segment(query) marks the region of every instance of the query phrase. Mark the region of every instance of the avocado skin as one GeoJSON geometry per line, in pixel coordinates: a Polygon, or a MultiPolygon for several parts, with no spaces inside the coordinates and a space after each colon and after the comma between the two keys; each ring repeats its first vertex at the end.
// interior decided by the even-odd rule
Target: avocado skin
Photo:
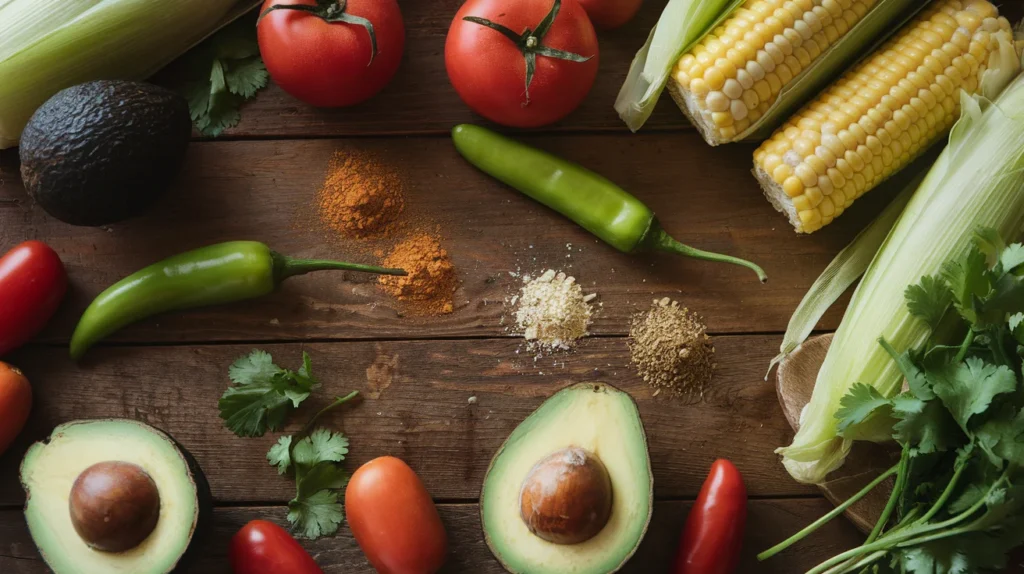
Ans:
{"type": "Polygon", "coordinates": [[[21,174],[27,191],[42,208],[57,219],[73,225],[96,226],[118,222],[138,215],[162,196],[182,165],[192,129],[188,105],[184,98],[169,90],[146,83],[126,81],[94,81],[68,88],[56,94],[34,113],[20,139],[21,174]]]}

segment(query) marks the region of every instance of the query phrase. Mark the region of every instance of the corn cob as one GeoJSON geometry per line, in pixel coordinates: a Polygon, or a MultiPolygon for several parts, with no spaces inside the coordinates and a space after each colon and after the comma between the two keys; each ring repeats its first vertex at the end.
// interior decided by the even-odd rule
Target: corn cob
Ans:
{"type": "Polygon", "coordinates": [[[927,8],[878,51],[861,63],[793,117],[754,153],[755,174],[772,204],[787,216],[798,232],[811,233],[830,223],[862,195],[908,164],[943,136],[958,118],[960,90],[973,94],[983,93],[987,71],[997,75],[1020,62],[1013,45],[1013,34],[1009,21],[999,16],[996,6],[985,0],[940,0],[927,8]]]}
{"type": "MultiPolygon", "coordinates": [[[[915,7],[916,2],[884,0],[747,0],[719,26],[713,30],[677,61],[668,87],[671,95],[711,146],[747,138],[766,114],[786,111],[775,104],[793,107],[787,91],[802,83],[807,84],[793,96],[800,98],[816,94],[830,78],[826,75],[830,69],[843,69],[897,21],[915,7]],[[827,62],[825,55],[834,49],[843,51],[827,62]],[[857,34],[848,34],[859,24],[868,28],[857,34]],[[873,20],[865,21],[871,11],[877,11],[873,20]],[[839,46],[849,36],[847,45],[839,46]]],[[[784,116],[770,122],[769,130],[780,123],[784,116]]]]}

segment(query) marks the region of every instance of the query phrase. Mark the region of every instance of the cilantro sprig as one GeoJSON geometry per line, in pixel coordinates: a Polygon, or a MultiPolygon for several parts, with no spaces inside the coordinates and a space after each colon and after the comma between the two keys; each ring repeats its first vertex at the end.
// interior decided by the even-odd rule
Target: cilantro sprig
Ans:
{"type": "Polygon", "coordinates": [[[226,129],[238,124],[241,117],[239,107],[268,84],[269,75],[261,58],[256,37],[255,14],[240,19],[218,32],[182,57],[181,67],[183,76],[175,87],[188,101],[192,119],[197,129],[203,136],[217,137],[226,129]]]}
{"type": "Polygon", "coordinates": [[[342,433],[316,427],[317,420],[326,413],[357,397],[359,392],[355,391],[344,397],[339,397],[332,403],[314,415],[299,434],[281,437],[268,451],[267,460],[281,475],[292,474],[296,483],[296,495],[289,503],[288,520],[302,537],[312,539],[335,534],[343,519],[343,507],[339,500],[350,476],[342,465],[348,452],[349,440],[342,433]]]}
{"type": "Polygon", "coordinates": [[[982,229],[965,255],[946,264],[937,276],[926,277],[905,291],[909,312],[932,328],[932,335],[922,347],[899,352],[883,338],[880,342],[906,378],[906,391],[888,399],[866,384],[854,383],[836,413],[840,435],[853,441],[862,422],[875,417],[892,418],[892,437],[902,448],[900,462],[835,510],[791,538],[759,555],[762,561],[787,548],[845,510],[889,476],[895,476],[894,489],[881,516],[865,543],[821,563],[807,574],[873,573],[952,574],[995,572],[1005,567],[1008,552],[1024,542],[1024,376],[1022,372],[1024,341],[1024,245],[1006,245],[994,230],[982,229]]]}
{"type": "Polygon", "coordinates": [[[261,437],[269,430],[280,430],[289,415],[320,385],[313,374],[309,355],[303,352],[303,365],[296,371],[284,369],[274,364],[271,354],[261,350],[254,350],[248,355],[240,358],[229,367],[229,378],[235,385],[227,389],[219,401],[220,416],[231,431],[242,437],[261,437]]]}

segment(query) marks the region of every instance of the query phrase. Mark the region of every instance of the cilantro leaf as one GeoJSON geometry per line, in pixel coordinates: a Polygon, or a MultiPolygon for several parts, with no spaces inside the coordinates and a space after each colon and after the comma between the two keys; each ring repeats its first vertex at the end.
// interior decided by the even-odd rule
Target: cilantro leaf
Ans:
{"type": "Polygon", "coordinates": [[[1006,247],[1000,255],[999,260],[1003,273],[1013,273],[1019,267],[1024,264],[1024,246],[1020,243],[1016,243],[1006,247]]]}
{"type": "Polygon", "coordinates": [[[262,350],[254,350],[248,355],[237,359],[229,368],[229,379],[236,384],[245,385],[254,383],[265,384],[270,382],[274,375],[283,372],[281,368],[274,364],[271,354],[262,350]]]}
{"type": "Polygon", "coordinates": [[[909,350],[903,353],[898,353],[884,338],[880,338],[879,343],[894,360],[904,376],[910,389],[914,395],[923,400],[930,400],[935,396],[922,369],[916,365],[909,350]]]}
{"type": "Polygon", "coordinates": [[[1018,344],[1024,345],[1024,313],[1019,313],[1019,312],[1010,316],[1008,320],[1008,327],[1012,335],[1018,344]]]}
{"type": "Polygon", "coordinates": [[[341,466],[331,462],[326,461],[319,463],[305,471],[303,475],[297,478],[297,490],[296,499],[304,499],[321,490],[337,490],[344,489],[348,482],[349,475],[341,466]]]}
{"type": "Polygon", "coordinates": [[[842,437],[851,428],[861,424],[873,416],[889,413],[890,401],[882,396],[875,388],[863,383],[854,383],[847,394],[840,399],[840,406],[834,416],[839,419],[838,432],[842,437]]]}
{"type": "Polygon", "coordinates": [[[335,433],[329,430],[321,428],[314,431],[308,436],[299,441],[295,446],[292,454],[295,464],[311,467],[321,462],[342,462],[348,452],[349,440],[341,433],[335,433]]]}
{"type": "Polygon", "coordinates": [[[289,511],[287,518],[292,525],[300,531],[300,536],[309,539],[314,539],[336,533],[344,517],[342,505],[338,501],[338,493],[327,490],[321,490],[307,497],[294,499],[288,503],[289,511]]]}
{"type": "Polygon", "coordinates": [[[949,261],[942,267],[942,275],[949,286],[958,309],[965,318],[973,322],[975,299],[985,296],[989,292],[988,267],[985,254],[975,245],[961,261],[949,261]]]}
{"type": "Polygon", "coordinates": [[[946,451],[962,442],[962,435],[947,411],[939,401],[933,400],[925,401],[910,394],[903,394],[893,399],[892,403],[893,415],[899,420],[893,427],[893,436],[898,442],[911,446],[911,454],[918,455],[946,451]]]}
{"type": "Polygon", "coordinates": [[[1007,461],[1016,465],[1024,465],[1024,409],[1014,414],[1012,407],[1005,406],[997,416],[985,422],[976,432],[978,444],[989,456],[995,466],[1002,466],[1002,461],[1007,461]]]}
{"type": "Polygon", "coordinates": [[[237,435],[245,437],[263,436],[267,430],[277,430],[283,425],[288,415],[306,399],[317,384],[315,380],[281,368],[273,364],[271,356],[264,351],[254,351],[249,355],[238,360],[229,368],[229,376],[237,385],[227,389],[219,402],[220,415],[228,428],[237,435]]]}
{"type": "Polygon", "coordinates": [[[279,438],[278,442],[270,448],[267,454],[267,459],[271,465],[277,467],[279,476],[285,474],[289,469],[292,463],[290,453],[292,440],[292,436],[284,436],[279,438]]]}
{"type": "Polygon", "coordinates": [[[1017,378],[1014,372],[1006,367],[987,364],[977,357],[970,357],[964,363],[928,373],[934,391],[964,431],[969,433],[968,424],[971,417],[986,410],[994,397],[1000,394],[1011,392],[1017,388],[1017,378]]]}
{"type": "Polygon", "coordinates": [[[255,58],[250,58],[241,61],[228,69],[225,75],[226,84],[230,92],[245,99],[250,99],[261,89],[266,86],[269,79],[269,75],[262,60],[255,58]]]}
{"type": "Polygon", "coordinates": [[[953,294],[948,285],[940,278],[933,276],[923,276],[919,284],[908,287],[905,292],[905,296],[910,313],[924,321],[932,330],[936,329],[953,300],[953,294]]]}
{"type": "Polygon", "coordinates": [[[237,125],[241,117],[239,107],[268,84],[269,76],[261,59],[255,35],[255,15],[244,17],[226,27],[183,56],[179,65],[182,69],[178,79],[176,89],[185,96],[189,103],[191,116],[198,131],[205,136],[217,137],[226,129],[237,125]]]}

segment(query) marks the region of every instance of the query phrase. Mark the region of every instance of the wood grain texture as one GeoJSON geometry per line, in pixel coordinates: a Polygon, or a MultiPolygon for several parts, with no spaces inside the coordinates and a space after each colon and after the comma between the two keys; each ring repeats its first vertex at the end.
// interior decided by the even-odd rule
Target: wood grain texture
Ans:
{"type": "MultiPolygon", "coordinates": [[[[302,426],[308,415],[334,397],[358,388],[364,396],[363,404],[331,414],[324,422],[351,437],[350,467],[389,453],[407,461],[436,498],[446,500],[476,500],[489,461],[510,432],[551,394],[569,384],[587,381],[606,381],[630,393],[638,402],[649,440],[657,497],[695,497],[713,460],[723,456],[735,462],[744,474],[752,496],[816,494],[816,490],[791,481],[772,451],[792,438],[770,385],[761,379],[776,346],[776,337],[745,336],[716,338],[718,369],[715,381],[702,398],[652,396],[652,390],[630,369],[626,341],[620,338],[587,339],[575,354],[536,360],[515,340],[392,342],[363,342],[265,346],[283,367],[297,368],[302,350],[308,351],[324,386],[291,422],[288,433],[302,426]]],[[[32,380],[37,400],[32,418],[19,443],[0,459],[0,504],[19,504],[24,497],[16,482],[17,463],[30,441],[45,438],[55,425],[76,418],[125,417],[143,421],[170,433],[194,455],[207,476],[215,499],[220,502],[284,502],[294,496],[294,485],[268,465],[264,456],[278,435],[242,440],[225,429],[218,415],[217,400],[228,385],[227,367],[251,346],[221,346],[100,348],[76,370],[61,348],[32,348],[9,358],[32,380]]]]}
{"type": "MultiPolygon", "coordinates": [[[[742,560],[736,574],[790,574],[803,571],[839,552],[860,543],[862,538],[853,527],[843,521],[836,521],[823,528],[816,536],[804,541],[787,552],[764,563],[758,563],[754,556],[828,511],[830,504],[821,498],[750,501],[748,508],[748,519],[742,560]]],[[[504,572],[483,541],[477,504],[445,505],[438,506],[449,536],[449,557],[441,574],[499,574],[504,572]]],[[[196,560],[185,569],[188,574],[221,574],[229,570],[227,553],[230,537],[249,520],[260,518],[284,524],[285,507],[240,507],[216,509],[212,518],[212,529],[198,544],[196,560]]],[[[621,572],[625,574],[658,574],[668,572],[691,502],[662,501],[655,504],[654,516],[648,533],[637,554],[621,572]]],[[[41,574],[48,572],[37,553],[18,510],[0,511],[0,572],[7,574],[41,574]]],[[[374,570],[369,566],[347,528],[343,527],[338,536],[304,544],[327,574],[373,574],[374,570]]]]}
{"type": "MultiPolygon", "coordinates": [[[[505,302],[522,284],[509,272],[538,273],[550,267],[574,274],[582,285],[600,295],[593,333],[625,334],[630,314],[647,307],[653,297],[672,296],[707,317],[712,332],[782,332],[793,310],[822,268],[879,211],[891,194],[883,188],[860,200],[837,222],[813,236],[798,236],[764,198],[749,172],[751,147],[742,145],[711,149],[692,133],[631,136],[578,136],[531,138],[527,141],[596,169],[646,201],[676,238],[698,247],[748,258],[764,266],[770,281],[762,286],[748,269],[665,254],[628,255],[617,252],[565,219],[478,172],[460,158],[447,139],[383,139],[197,143],[192,146],[181,179],[161,204],[146,216],[108,228],[76,228],[52,219],[25,196],[12,153],[0,165],[0,252],[30,237],[44,240],[58,251],[70,272],[72,287],[64,307],[43,337],[48,341],[66,341],[86,304],[110,284],[152,262],[186,250],[226,240],[257,239],[288,255],[373,261],[373,249],[388,249],[388,243],[347,241],[316,228],[315,196],[333,152],[367,154],[399,173],[404,182],[409,228],[439,229],[462,280],[454,314],[434,319],[401,318],[394,302],[380,292],[372,276],[347,273],[321,273],[289,280],[278,294],[256,301],[163,316],[123,330],[115,340],[138,342],[240,340],[411,338],[507,335],[508,320],[505,302]]],[[[819,328],[835,329],[840,317],[841,304],[825,315],[819,328]]]]}

